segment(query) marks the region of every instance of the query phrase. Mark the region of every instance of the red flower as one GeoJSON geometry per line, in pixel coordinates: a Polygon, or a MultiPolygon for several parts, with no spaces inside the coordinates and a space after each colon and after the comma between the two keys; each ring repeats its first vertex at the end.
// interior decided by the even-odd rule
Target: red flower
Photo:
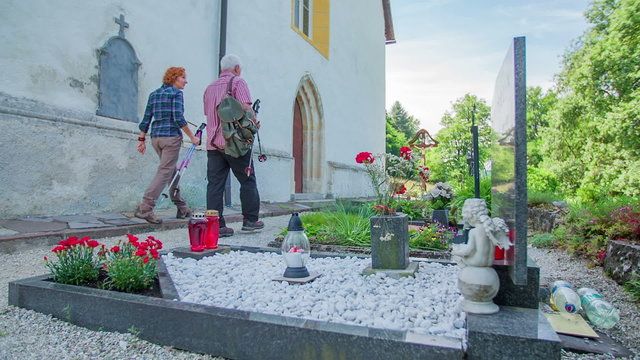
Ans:
{"type": "Polygon", "coordinates": [[[119,246],[115,246],[111,248],[111,252],[116,253],[118,253],[120,251],[120,247],[119,246]]]}
{"type": "Polygon", "coordinates": [[[407,160],[411,160],[411,158],[412,150],[408,147],[405,146],[400,148],[400,156],[405,159],[407,160]]]}
{"type": "Polygon", "coordinates": [[[146,256],[143,260],[143,264],[144,262],[145,264],[149,262],[149,258],[147,257],[146,256]]]}
{"type": "Polygon", "coordinates": [[[157,250],[155,249],[150,249],[149,251],[152,256],[156,259],[160,258],[159,257],[159,254],[157,250]]]}
{"type": "Polygon", "coordinates": [[[134,243],[134,247],[135,245],[137,249],[142,250],[147,250],[148,248],[148,244],[146,243],[134,243]]]}
{"type": "Polygon", "coordinates": [[[394,195],[398,195],[406,193],[407,188],[404,185],[396,183],[395,185],[394,183],[394,190],[393,188],[394,194],[394,195]]]}
{"type": "Polygon", "coordinates": [[[130,243],[134,243],[139,239],[133,235],[129,234],[125,235],[128,237],[130,243]]]}
{"type": "Polygon", "coordinates": [[[90,240],[88,241],[87,241],[86,245],[92,248],[95,248],[99,246],[100,245],[98,241],[94,240],[90,240]]]}
{"type": "Polygon", "coordinates": [[[63,251],[66,249],[62,246],[58,246],[54,247],[51,251],[56,253],[62,251],[63,251]]]}
{"type": "Polygon", "coordinates": [[[141,257],[143,257],[147,255],[147,252],[145,250],[139,249],[141,250],[136,251],[135,255],[141,257]]]}
{"type": "Polygon", "coordinates": [[[44,256],[44,260],[47,261],[48,261],[48,260],[47,256],[44,256]]]}
{"type": "Polygon", "coordinates": [[[374,158],[372,153],[368,152],[362,152],[358,154],[355,159],[357,164],[358,163],[370,164],[374,162],[375,158],[374,158]]]}
{"type": "Polygon", "coordinates": [[[87,236],[83,237],[81,240],[80,238],[80,243],[83,244],[84,244],[92,238],[90,236],[87,236]]]}

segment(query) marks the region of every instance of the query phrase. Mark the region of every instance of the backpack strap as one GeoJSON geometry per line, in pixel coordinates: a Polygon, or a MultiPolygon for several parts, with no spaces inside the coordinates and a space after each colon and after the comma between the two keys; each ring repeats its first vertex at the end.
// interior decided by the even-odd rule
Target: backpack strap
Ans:
{"type": "Polygon", "coordinates": [[[233,80],[234,80],[236,76],[234,75],[229,82],[227,88],[227,96],[229,96],[233,97],[232,92],[232,88],[233,80]]]}

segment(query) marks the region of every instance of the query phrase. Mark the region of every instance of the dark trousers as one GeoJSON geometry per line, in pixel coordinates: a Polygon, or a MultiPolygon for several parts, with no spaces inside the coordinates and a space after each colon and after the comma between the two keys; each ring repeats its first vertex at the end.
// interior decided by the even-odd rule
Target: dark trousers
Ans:
{"type": "Polygon", "coordinates": [[[226,226],[223,214],[224,205],[223,202],[223,195],[226,181],[230,168],[240,184],[240,198],[243,216],[244,220],[257,221],[258,219],[260,207],[260,199],[253,165],[251,165],[251,173],[248,177],[246,170],[250,163],[251,151],[239,158],[234,158],[229,156],[218,150],[208,150],[207,155],[208,159],[207,168],[208,185],[207,186],[207,209],[217,210],[219,213],[219,219],[220,227],[226,226]]]}

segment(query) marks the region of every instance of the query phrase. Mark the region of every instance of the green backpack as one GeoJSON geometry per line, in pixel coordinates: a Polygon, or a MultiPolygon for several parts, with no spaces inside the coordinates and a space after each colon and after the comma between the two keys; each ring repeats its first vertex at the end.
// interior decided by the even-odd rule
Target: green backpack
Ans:
{"type": "Polygon", "coordinates": [[[223,136],[225,140],[225,154],[235,158],[243,157],[252,147],[254,136],[258,130],[254,123],[250,119],[251,113],[247,111],[243,110],[241,103],[232,96],[232,85],[235,75],[229,82],[227,89],[227,95],[217,107],[217,112],[220,123],[223,136]]]}

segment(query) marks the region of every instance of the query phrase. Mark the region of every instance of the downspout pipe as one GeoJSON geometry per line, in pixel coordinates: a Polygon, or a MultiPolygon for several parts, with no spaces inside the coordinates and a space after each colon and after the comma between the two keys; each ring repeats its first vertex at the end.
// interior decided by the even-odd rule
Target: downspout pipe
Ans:
{"type": "MultiPolygon", "coordinates": [[[[226,53],[227,22],[228,8],[228,0],[221,0],[220,15],[219,45],[218,73],[221,73],[220,65],[220,61],[226,53]]],[[[224,205],[228,207],[232,207],[231,192],[231,172],[229,172],[228,176],[225,183],[224,196],[224,205]]]]}

